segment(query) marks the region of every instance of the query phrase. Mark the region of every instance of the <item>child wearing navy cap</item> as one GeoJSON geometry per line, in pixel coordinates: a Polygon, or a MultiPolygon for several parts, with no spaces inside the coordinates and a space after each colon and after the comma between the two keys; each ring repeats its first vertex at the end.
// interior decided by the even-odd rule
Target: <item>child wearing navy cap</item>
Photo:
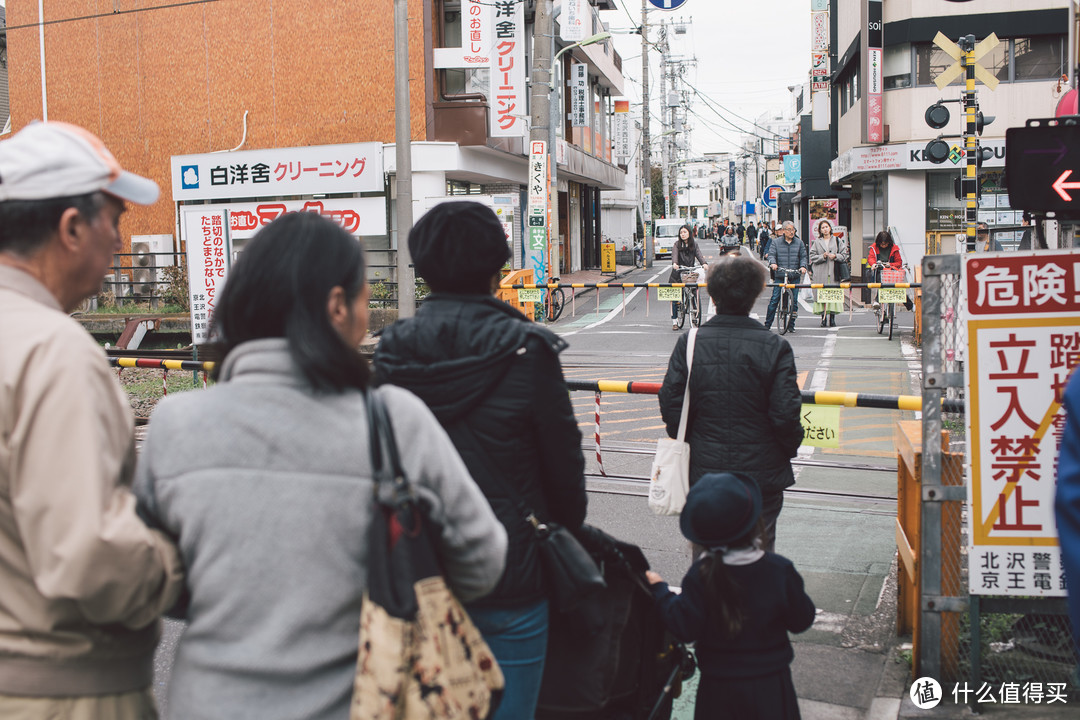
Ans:
{"type": "Polygon", "coordinates": [[[800,715],[790,669],[794,654],[787,632],[803,633],[814,622],[815,606],[804,590],[803,580],[789,559],[756,547],[762,501],[757,485],[751,478],[729,473],[704,474],[690,489],[679,523],[685,538],[704,549],[683,579],[681,594],[674,593],[656,572],[646,573],[667,628],[682,642],[694,642],[701,676],[695,703],[695,720],[798,720],[800,715]]]}

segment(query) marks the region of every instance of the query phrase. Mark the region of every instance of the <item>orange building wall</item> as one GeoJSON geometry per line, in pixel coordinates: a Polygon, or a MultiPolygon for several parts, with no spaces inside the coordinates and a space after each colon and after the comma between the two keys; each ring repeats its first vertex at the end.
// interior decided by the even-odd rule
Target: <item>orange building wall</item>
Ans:
{"type": "MultiPolygon", "coordinates": [[[[179,0],[47,0],[44,21],[69,20],[45,26],[48,118],[82,125],[100,136],[125,168],[156,180],[162,189],[162,199],[151,208],[131,207],[122,224],[123,235],[175,233],[175,207],[171,199],[170,156],[232,149],[242,141],[244,112],[249,110],[246,149],[394,140],[393,3],[389,0],[224,0],[167,8],[179,0]]],[[[37,3],[30,0],[7,0],[7,27],[34,26],[7,32],[12,125],[16,131],[42,114],[37,3]]],[[[424,0],[409,0],[410,31],[411,123],[413,140],[426,139],[424,0]]]]}

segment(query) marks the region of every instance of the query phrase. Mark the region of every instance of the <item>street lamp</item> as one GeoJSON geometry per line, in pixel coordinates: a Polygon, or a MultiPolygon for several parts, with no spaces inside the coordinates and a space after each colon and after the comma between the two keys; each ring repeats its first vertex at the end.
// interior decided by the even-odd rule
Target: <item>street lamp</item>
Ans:
{"type": "Polygon", "coordinates": [[[555,89],[555,68],[560,57],[567,52],[577,47],[583,47],[610,39],[613,35],[609,32],[605,31],[591,36],[582,40],[566,46],[558,51],[555,55],[552,61],[551,70],[549,74],[549,86],[552,91],[555,89]]]}

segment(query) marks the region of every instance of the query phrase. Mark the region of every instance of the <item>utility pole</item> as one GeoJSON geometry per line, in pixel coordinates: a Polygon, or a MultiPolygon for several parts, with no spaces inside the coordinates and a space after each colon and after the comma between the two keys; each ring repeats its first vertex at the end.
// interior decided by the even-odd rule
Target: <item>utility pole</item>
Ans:
{"type": "MultiPolygon", "coordinates": [[[[541,141],[546,144],[547,166],[554,174],[556,157],[554,148],[555,132],[551,99],[554,29],[553,0],[537,0],[534,23],[533,67],[531,73],[531,105],[530,140],[534,142],[541,141]]],[[[544,215],[551,218],[544,255],[545,265],[550,263],[550,249],[558,239],[557,235],[553,238],[550,233],[557,232],[558,227],[557,188],[549,185],[548,202],[550,211],[544,215]]],[[[548,274],[545,270],[543,278],[534,277],[534,282],[547,282],[548,274]]],[[[525,232],[530,233],[530,227],[526,227],[525,232]]],[[[549,182],[546,176],[543,182],[549,182]]]]}
{"type": "Polygon", "coordinates": [[[407,0],[394,0],[395,131],[396,171],[397,265],[398,295],[398,318],[407,318],[415,315],[415,276],[407,241],[413,222],[411,154],[411,125],[409,76],[407,0]]]}
{"type": "Polygon", "coordinates": [[[666,82],[668,67],[667,26],[662,24],[660,31],[658,43],[661,51],[661,70],[660,85],[661,107],[662,169],[662,188],[664,196],[664,219],[670,218],[670,198],[669,173],[670,155],[668,129],[668,109],[667,86],[666,82]]]}
{"type": "Polygon", "coordinates": [[[644,235],[645,268],[652,268],[654,259],[654,247],[652,227],[651,178],[651,153],[649,123],[649,81],[647,0],[642,0],[641,6],[642,66],[642,140],[643,144],[642,151],[643,223],[644,235]]]}

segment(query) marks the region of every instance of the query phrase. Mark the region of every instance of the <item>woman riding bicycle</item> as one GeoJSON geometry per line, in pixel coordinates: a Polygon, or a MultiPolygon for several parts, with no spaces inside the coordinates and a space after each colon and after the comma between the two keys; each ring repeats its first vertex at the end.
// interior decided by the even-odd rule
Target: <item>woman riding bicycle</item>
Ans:
{"type": "MultiPolygon", "coordinates": [[[[885,266],[897,270],[902,269],[903,263],[899,248],[895,243],[891,235],[886,229],[876,235],[875,241],[871,246],[868,252],[867,262],[871,273],[870,282],[880,283],[881,271],[885,266]]],[[[878,289],[874,288],[872,292],[873,301],[871,306],[875,309],[879,308],[878,295],[878,289]]]]}
{"type": "MultiPolygon", "coordinates": [[[[704,257],[694,238],[693,233],[689,225],[684,225],[679,228],[678,239],[672,247],[672,268],[668,278],[668,283],[679,283],[684,282],[679,268],[694,266],[695,260],[699,262],[704,270],[707,267],[704,257]]],[[[677,320],[678,316],[678,302],[671,302],[671,316],[673,323],[673,330],[678,331],[680,328],[677,320]]]]}

